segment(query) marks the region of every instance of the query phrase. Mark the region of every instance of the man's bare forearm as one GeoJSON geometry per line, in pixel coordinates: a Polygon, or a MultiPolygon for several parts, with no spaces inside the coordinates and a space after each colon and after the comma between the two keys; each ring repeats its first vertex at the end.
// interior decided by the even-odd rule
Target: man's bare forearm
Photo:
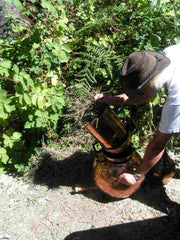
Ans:
{"type": "Polygon", "coordinates": [[[142,164],[137,168],[137,172],[143,175],[146,175],[147,172],[160,160],[164,152],[165,148],[162,149],[162,150],[158,148],[153,148],[149,145],[144,156],[142,164]]]}
{"type": "Polygon", "coordinates": [[[143,160],[142,164],[137,168],[137,172],[143,175],[144,175],[160,160],[164,152],[165,148],[166,145],[169,139],[171,138],[172,134],[168,134],[162,133],[158,131],[154,137],[148,145],[146,149],[146,151],[143,160]]]}
{"type": "Polygon", "coordinates": [[[141,98],[143,97],[133,97],[129,98],[126,94],[119,94],[121,95],[112,96],[108,96],[108,100],[110,105],[116,105],[114,106],[123,105],[129,105],[142,104],[148,101],[146,101],[146,99],[141,98]]]}

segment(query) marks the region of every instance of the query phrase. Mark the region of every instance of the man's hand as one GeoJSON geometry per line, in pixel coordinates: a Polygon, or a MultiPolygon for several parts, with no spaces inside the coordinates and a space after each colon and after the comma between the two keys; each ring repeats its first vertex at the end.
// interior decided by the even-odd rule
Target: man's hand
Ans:
{"type": "Polygon", "coordinates": [[[124,173],[120,175],[119,178],[119,182],[121,182],[126,185],[131,186],[135,184],[136,182],[136,180],[133,174],[128,173],[124,173]]]}
{"type": "Polygon", "coordinates": [[[129,99],[129,98],[125,93],[119,94],[121,95],[112,96],[108,96],[102,93],[98,93],[100,94],[96,94],[94,98],[95,101],[100,101],[104,102],[109,105],[123,105],[127,103],[129,99]]]}
{"type": "Polygon", "coordinates": [[[109,97],[106,95],[102,93],[98,93],[100,94],[96,94],[94,98],[95,101],[100,101],[105,103],[109,105],[110,105],[109,97]]]}

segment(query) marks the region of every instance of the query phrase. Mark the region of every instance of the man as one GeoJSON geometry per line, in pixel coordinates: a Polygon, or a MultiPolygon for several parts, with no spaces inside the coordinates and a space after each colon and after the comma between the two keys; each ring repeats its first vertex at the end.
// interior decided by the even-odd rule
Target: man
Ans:
{"type": "Polygon", "coordinates": [[[148,145],[146,149],[142,163],[136,170],[136,174],[122,173],[119,180],[128,185],[134,185],[138,179],[136,177],[138,173],[139,178],[147,173],[160,159],[164,153],[165,147],[170,138],[176,133],[180,132],[180,56],[180,45],[174,45],[165,49],[162,54],[152,51],[140,51],[131,53],[123,65],[121,75],[121,81],[122,87],[125,93],[115,96],[108,96],[101,93],[95,96],[95,101],[103,101],[110,105],[118,105],[139,104],[147,102],[152,99],[160,88],[165,87],[168,89],[168,97],[163,107],[160,123],[155,135],[148,145]]]}

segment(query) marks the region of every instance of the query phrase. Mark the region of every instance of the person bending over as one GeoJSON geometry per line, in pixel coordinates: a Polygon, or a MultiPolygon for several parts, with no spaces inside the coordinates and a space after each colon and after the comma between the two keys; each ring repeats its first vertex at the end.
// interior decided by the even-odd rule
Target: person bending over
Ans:
{"type": "MultiPolygon", "coordinates": [[[[168,96],[163,108],[160,122],[156,132],[153,138],[148,145],[145,152],[142,163],[138,166],[136,171],[140,176],[144,175],[159,161],[163,154],[167,143],[174,134],[180,132],[180,44],[168,47],[161,53],[146,50],[133,52],[127,58],[122,68],[121,73],[120,80],[124,93],[114,96],[110,96],[100,93],[95,96],[95,101],[102,101],[109,105],[117,105],[140,104],[150,101],[161,88],[167,88],[168,92],[168,96]]],[[[130,186],[135,184],[136,180],[134,175],[129,173],[124,173],[120,175],[120,181],[130,186]]]]}

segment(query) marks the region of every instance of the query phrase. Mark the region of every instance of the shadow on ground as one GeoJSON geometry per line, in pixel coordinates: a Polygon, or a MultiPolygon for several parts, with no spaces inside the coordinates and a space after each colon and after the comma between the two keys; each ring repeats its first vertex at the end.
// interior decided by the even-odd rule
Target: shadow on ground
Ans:
{"type": "MultiPolygon", "coordinates": [[[[78,151],[71,156],[64,159],[56,159],[48,152],[43,152],[40,157],[39,165],[34,168],[36,168],[35,172],[33,169],[33,182],[36,184],[45,185],[51,188],[57,188],[61,186],[67,186],[72,187],[72,194],[74,194],[73,191],[74,187],[88,187],[95,186],[93,178],[93,167],[94,153],[88,152],[90,153],[78,151]]],[[[120,199],[114,199],[97,189],[97,190],[86,191],[77,194],[82,194],[87,197],[103,203],[106,203],[112,201],[116,201],[120,199]]]]}
{"type": "Polygon", "coordinates": [[[64,240],[122,240],[159,240],[179,240],[180,238],[180,230],[179,225],[180,221],[180,217],[178,215],[176,216],[169,216],[154,218],[156,219],[151,219],[129,223],[121,224],[113,226],[94,229],[87,230],[83,231],[75,232],[67,236],[64,240]]]}
{"type": "MultiPolygon", "coordinates": [[[[48,186],[50,188],[57,188],[61,186],[68,186],[72,187],[72,190],[75,186],[82,187],[87,187],[94,186],[93,175],[93,164],[94,154],[90,152],[90,153],[78,151],[71,156],[62,160],[61,159],[57,160],[48,152],[43,152],[40,158],[39,164],[33,174],[33,179],[35,184],[39,184],[48,186]]],[[[165,189],[161,182],[157,179],[153,178],[153,180],[150,175],[145,181],[141,188],[134,194],[130,198],[143,203],[156,209],[167,214],[174,212],[179,211],[180,208],[178,204],[170,200],[166,193],[165,189]]],[[[106,203],[116,201],[121,201],[121,199],[112,198],[106,194],[101,191],[97,189],[97,190],[86,191],[78,194],[82,194],[85,196],[94,200],[102,203],[106,203]]],[[[176,177],[179,178],[180,174],[177,170],[176,177]]]]}
{"type": "Polygon", "coordinates": [[[60,186],[71,186],[73,187],[77,185],[83,187],[94,185],[93,178],[93,168],[92,168],[94,156],[90,153],[83,152],[77,151],[79,152],[76,152],[71,156],[64,159],[56,159],[48,152],[42,152],[42,153],[39,159],[39,164],[36,168],[36,169],[33,173],[33,179],[36,184],[40,184],[48,186],[50,188],[57,188],[60,186]]]}

